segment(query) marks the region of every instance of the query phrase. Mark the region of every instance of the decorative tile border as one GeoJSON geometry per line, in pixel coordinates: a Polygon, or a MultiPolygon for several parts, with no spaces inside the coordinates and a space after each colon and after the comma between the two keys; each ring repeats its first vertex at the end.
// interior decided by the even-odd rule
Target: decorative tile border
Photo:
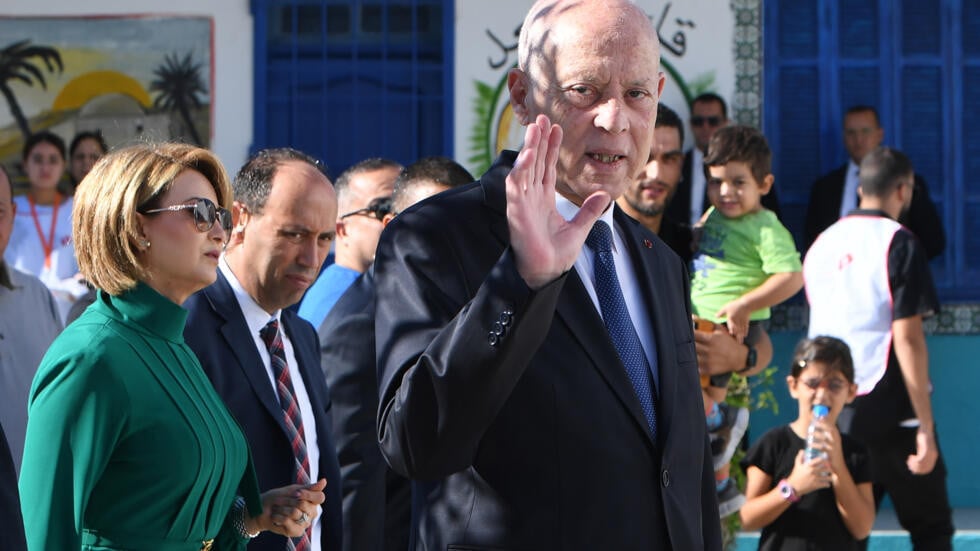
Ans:
{"type": "MultiPolygon", "coordinates": [[[[933,335],[980,335],[980,304],[950,304],[942,306],[939,314],[926,319],[923,324],[926,334],[933,335]]],[[[783,304],[773,308],[770,326],[771,331],[805,331],[808,321],[808,307],[804,304],[783,304]]]]}
{"type": "Polygon", "coordinates": [[[762,0],[732,0],[731,5],[734,17],[734,32],[733,47],[735,63],[735,92],[732,103],[733,119],[738,123],[761,128],[762,82],[762,4],[762,0]]]}

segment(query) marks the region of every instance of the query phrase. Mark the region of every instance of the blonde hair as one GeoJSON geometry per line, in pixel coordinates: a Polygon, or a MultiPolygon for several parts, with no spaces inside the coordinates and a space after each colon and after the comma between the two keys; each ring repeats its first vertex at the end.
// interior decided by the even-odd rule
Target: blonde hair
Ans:
{"type": "Polygon", "coordinates": [[[143,143],[112,152],[102,157],[78,186],[74,199],[72,236],[80,272],[94,285],[112,295],[119,295],[147,278],[147,268],[141,262],[136,244],[143,238],[136,212],[155,207],[154,201],[169,190],[175,178],[185,170],[194,170],[201,173],[213,186],[219,205],[231,208],[232,194],[228,176],[218,158],[209,151],[192,145],[173,143],[143,143]]]}

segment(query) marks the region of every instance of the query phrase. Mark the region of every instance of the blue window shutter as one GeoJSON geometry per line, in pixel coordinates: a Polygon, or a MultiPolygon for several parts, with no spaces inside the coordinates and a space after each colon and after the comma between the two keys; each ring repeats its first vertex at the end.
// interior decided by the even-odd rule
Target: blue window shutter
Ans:
{"type": "Polygon", "coordinates": [[[962,49],[965,55],[980,55],[980,0],[961,0],[963,13],[960,19],[963,25],[961,34],[962,40],[962,49]]]}
{"type": "Polygon", "coordinates": [[[406,164],[426,155],[452,155],[453,109],[453,34],[454,2],[442,0],[253,0],[256,33],[255,118],[254,148],[292,146],[325,160],[334,176],[351,165],[368,157],[387,157],[406,164]]]}
{"type": "Polygon", "coordinates": [[[941,23],[941,12],[942,2],[931,0],[901,0],[901,36],[902,53],[906,55],[923,54],[940,54],[941,45],[941,39],[944,33],[941,23]]]}
{"type": "Polygon", "coordinates": [[[788,58],[797,57],[814,57],[819,55],[818,30],[818,9],[820,2],[813,0],[800,0],[792,2],[780,2],[778,7],[777,30],[780,55],[788,58]]]}
{"type": "Polygon", "coordinates": [[[899,85],[903,95],[898,106],[901,119],[901,130],[900,137],[894,145],[900,148],[910,157],[917,172],[925,177],[935,191],[942,190],[943,175],[943,154],[948,144],[944,144],[942,102],[936,99],[942,96],[943,85],[941,68],[928,66],[909,66],[902,69],[899,85]]]}
{"type": "Polygon", "coordinates": [[[878,23],[879,17],[877,1],[863,1],[841,2],[838,13],[839,30],[838,37],[838,50],[842,58],[874,60],[879,57],[879,28],[878,23]]]}

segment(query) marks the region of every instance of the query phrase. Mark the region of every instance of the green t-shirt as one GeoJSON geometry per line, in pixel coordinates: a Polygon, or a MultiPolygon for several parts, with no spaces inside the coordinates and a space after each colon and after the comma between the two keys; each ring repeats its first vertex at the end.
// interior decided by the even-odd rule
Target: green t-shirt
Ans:
{"type": "MultiPolygon", "coordinates": [[[[692,281],[691,296],[693,311],[698,316],[719,323],[725,321],[714,316],[725,305],[759,286],[774,273],[801,272],[800,256],[792,237],[773,212],[765,209],[734,219],[726,218],[712,207],[702,229],[697,251],[692,262],[692,281]]],[[[750,320],[762,320],[770,318],[770,308],[765,308],[752,312],[750,320]]]]}

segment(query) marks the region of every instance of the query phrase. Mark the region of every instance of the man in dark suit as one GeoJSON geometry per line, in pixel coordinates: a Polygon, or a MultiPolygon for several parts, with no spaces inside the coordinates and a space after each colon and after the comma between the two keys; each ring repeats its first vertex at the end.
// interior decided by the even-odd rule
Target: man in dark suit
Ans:
{"type": "Polygon", "coordinates": [[[612,205],[642,168],[650,154],[657,103],[664,83],[656,34],[643,10],[627,0],[541,0],[532,7],[522,26],[517,67],[507,77],[514,118],[528,127],[522,153],[505,152],[478,183],[441,194],[398,215],[383,234],[376,257],[376,330],[381,392],[378,424],[382,451],[393,470],[414,480],[413,536],[415,549],[721,549],[714,479],[699,390],[685,267],[660,239],[612,205]]]}
{"type": "MultiPolygon", "coordinates": [[[[711,138],[718,129],[728,125],[727,104],[720,95],[710,92],[705,92],[694,98],[691,103],[691,114],[690,123],[695,146],[685,154],[681,168],[681,177],[674,196],[667,206],[667,217],[691,227],[698,223],[702,215],[710,205],[706,192],[707,188],[703,162],[704,156],[711,138]]],[[[761,199],[763,206],[780,216],[779,205],[775,187],[761,199]]]]}
{"type": "MultiPolygon", "coordinates": [[[[343,294],[319,327],[321,350],[321,367],[328,384],[332,405],[333,433],[336,443],[343,481],[343,547],[345,551],[404,551],[408,548],[411,516],[411,493],[408,480],[390,471],[380,452],[377,436],[378,384],[374,331],[375,293],[373,269],[369,267],[343,294]]],[[[446,157],[425,157],[406,167],[395,180],[392,201],[393,212],[386,215],[382,222],[387,226],[396,213],[429,196],[471,182],[474,177],[464,168],[446,157]]]]}
{"type": "MultiPolygon", "coordinates": [[[[884,135],[877,111],[871,106],[859,105],[849,108],[845,114],[843,138],[849,158],[847,163],[821,177],[812,184],[805,220],[805,253],[820,233],[858,206],[858,167],[864,157],[882,143],[884,135]]],[[[946,240],[942,222],[930,197],[925,179],[915,173],[911,206],[897,220],[918,237],[930,259],[942,254],[946,240]]]]}
{"type": "Polygon", "coordinates": [[[193,295],[184,305],[189,311],[184,338],[197,355],[210,380],[246,434],[262,490],[326,478],[326,499],[317,517],[297,520],[311,523],[303,537],[290,539],[266,532],[249,544],[251,550],[308,549],[314,551],[341,551],[341,482],[336,452],[331,432],[330,399],[319,365],[319,351],[315,328],[285,307],[294,304],[316,277],[334,236],[337,205],[334,189],[314,159],[289,148],[257,152],[242,168],[234,180],[233,230],[220,264],[217,282],[193,295]]]}

